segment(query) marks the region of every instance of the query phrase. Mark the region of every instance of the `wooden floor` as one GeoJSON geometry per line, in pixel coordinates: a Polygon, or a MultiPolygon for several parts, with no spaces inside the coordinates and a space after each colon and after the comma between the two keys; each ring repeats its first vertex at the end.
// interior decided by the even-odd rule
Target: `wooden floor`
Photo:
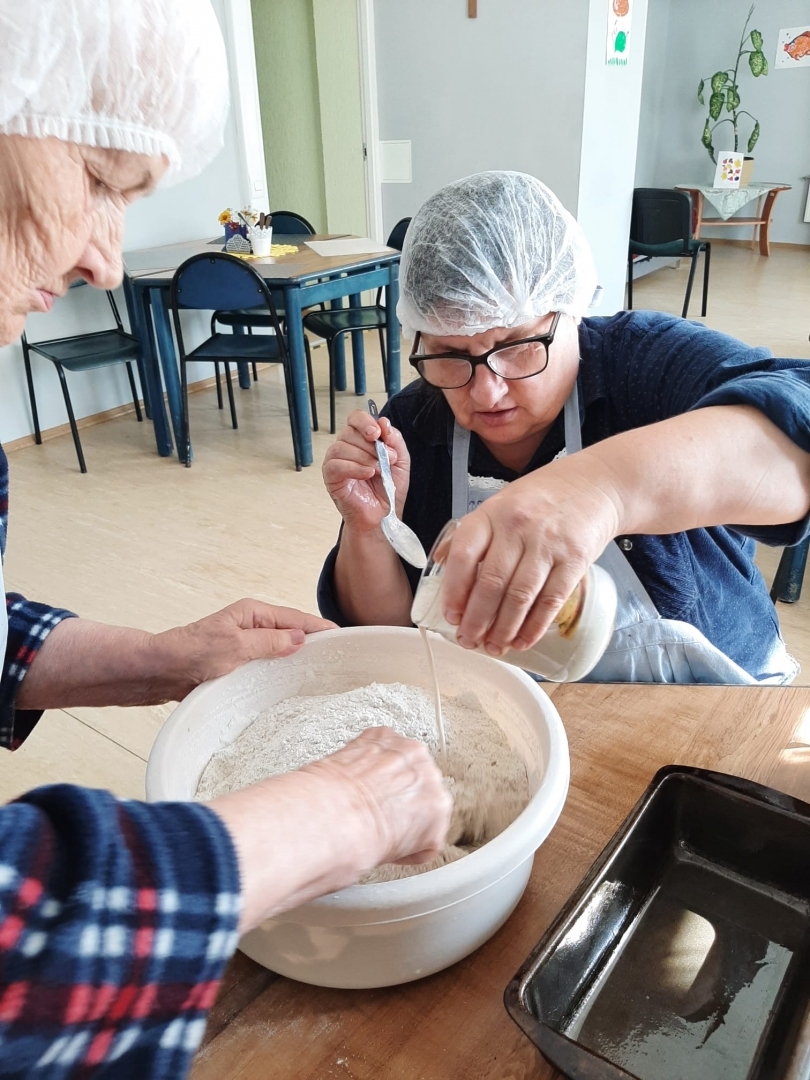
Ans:
{"type": "MultiPolygon", "coordinates": [[[[250,391],[238,391],[239,431],[232,431],[226,412],[218,412],[213,389],[192,396],[191,426],[196,458],[191,470],[156,455],[151,427],[124,416],[82,433],[89,474],[80,475],[69,436],[11,453],[11,519],[5,570],[7,587],[37,599],[66,606],[87,617],[156,631],[191,620],[244,595],[314,610],[318,571],[337,533],[339,518],[321,484],[320,463],[332,439],[326,430],[314,435],[315,466],[295,473],[284,392],[277,369],[267,369],[250,391]]],[[[0,799],[7,799],[39,783],[64,780],[108,788],[122,795],[141,796],[145,763],[153,739],[171,706],[147,709],[84,709],[47,713],[27,744],[12,756],[0,750],[0,799]]],[[[714,254],[709,324],[756,344],[768,345],[778,353],[809,358],[810,251],[779,248],[766,260],[744,249],[718,245],[714,254]]],[[[663,270],[638,282],[635,304],[679,313],[686,276],[683,270],[663,270]]],[[[810,682],[810,591],[796,606],[778,606],[786,640],[805,668],[800,681],[810,682]]],[[[385,399],[374,335],[367,335],[369,389],[380,403],[385,399]]],[[[320,347],[313,355],[322,421],[328,417],[326,351],[320,347]]],[[[339,423],[359,401],[350,392],[339,395],[339,423]]],[[[767,552],[761,559],[769,582],[779,554],[767,552]]]]}

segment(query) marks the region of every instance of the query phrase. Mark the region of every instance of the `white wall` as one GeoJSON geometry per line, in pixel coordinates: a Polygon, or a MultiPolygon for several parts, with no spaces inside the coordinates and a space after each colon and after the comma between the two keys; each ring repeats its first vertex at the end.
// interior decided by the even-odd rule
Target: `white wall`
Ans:
{"type": "Polygon", "coordinates": [[[647,11],[647,0],[634,0],[628,64],[624,68],[606,64],[606,45],[608,16],[611,0],[591,0],[590,7],[580,175],[577,208],[577,215],[592,248],[603,293],[597,314],[610,314],[623,309],[632,196],[635,175],[647,11]]]}
{"type": "MultiPolygon", "coordinates": [[[[129,250],[217,234],[217,215],[226,205],[233,205],[243,198],[245,181],[235,123],[228,122],[224,149],[197,178],[156,193],[129,208],[123,249],[129,250]]],[[[88,287],[71,290],[48,315],[30,315],[27,328],[30,341],[97,329],[112,325],[106,296],[88,287]]],[[[17,343],[0,349],[0,378],[4,392],[0,396],[0,442],[7,442],[33,433],[25,380],[21,346],[17,343]]],[[[121,365],[100,371],[68,375],[74,409],[79,419],[131,401],[125,369],[121,365]]],[[[42,430],[68,422],[56,372],[50,362],[33,355],[32,360],[42,430]]],[[[190,379],[211,376],[211,366],[196,365],[190,372],[190,379]]],[[[223,26],[227,0],[211,0],[223,26]]],[[[190,322],[202,333],[204,316],[192,316],[190,322]]],[[[123,299],[118,299],[126,323],[123,299]]]]}
{"type": "Polygon", "coordinates": [[[387,233],[400,217],[412,215],[425,199],[448,182],[488,168],[529,171],[547,183],[573,212],[576,208],[579,178],[589,0],[480,0],[477,20],[467,19],[463,0],[375,0],[375,12],[380,139],[412,141],[413,183],[383,185],[384,226],[387,233]]]}
{"type": "MultiPolygon", "coordinates": [[[[700,141],[707,110],[695,99],[699,79],[733,64],[750,0],[724,0],[723,4],[704,0],[650,0],[650,39],[645,70],[637,186],[668,186],[686,182],[711,183],[715,169],[700,141]]],[[[754,152],[756,160],[754,179],[793,184],[793,190],[778,196],[770,237],[777,242],[810,244],[810,225],[802,222],[808,184],[800,178],[810,173],[810,67],[787,71],[774,68],[778,30],[810,23],[810,8],[806,0],[769,0],[757,3],[751,25],[764,33],[764,50],[771,70],[767,77],[753,78],[746,66],[739,81],[742,105],[761,121],[762,133],[754,152]]],[[[708,236],[751,239],[751,228],[707,231],[708,236]]]]}

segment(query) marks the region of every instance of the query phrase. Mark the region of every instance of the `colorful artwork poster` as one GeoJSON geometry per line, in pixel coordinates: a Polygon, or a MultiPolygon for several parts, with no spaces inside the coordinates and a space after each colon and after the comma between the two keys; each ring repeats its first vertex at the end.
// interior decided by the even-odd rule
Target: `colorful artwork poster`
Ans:
{"type": "Polygon", "coordinates": [[[606,62],[609,66],[624,67],[628,64],[633,0],[608,0],[607,56],[606,62]]]}
{"type": "Polygon", "coordinates": [[[806,25],[797,27],[780,30],[777,43],[775,67],[781,69],[787,69],[805,67],[810,67],[810,26],[806,25]]]}
{"type": "Polygon", "coordinates": [[[717,153],[717,165],[713,187],[722,189],[739,188],[744,161],[744,154],[732,151],[726,151],[717,153]]]}

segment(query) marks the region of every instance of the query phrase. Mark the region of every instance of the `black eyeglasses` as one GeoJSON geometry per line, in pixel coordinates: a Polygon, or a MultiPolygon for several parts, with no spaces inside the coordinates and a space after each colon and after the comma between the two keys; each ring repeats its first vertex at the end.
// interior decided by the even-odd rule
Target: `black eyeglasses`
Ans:
{"type": "Polygon", "coordinates": [[[421,333],[417,333],[414,342],[414,350],[408,361],[430,385],[443,389],[453,389],[465,386],[473,379],[476,367],[484,364],[495,374],[507,380],[520,380],[542,373],[548,365],[550,348],[562,313],[556,312],[549,332],[527,338],[506,342],[474,358],[468,354],[451,352],[427,355],[420,353],[421,333]]]}

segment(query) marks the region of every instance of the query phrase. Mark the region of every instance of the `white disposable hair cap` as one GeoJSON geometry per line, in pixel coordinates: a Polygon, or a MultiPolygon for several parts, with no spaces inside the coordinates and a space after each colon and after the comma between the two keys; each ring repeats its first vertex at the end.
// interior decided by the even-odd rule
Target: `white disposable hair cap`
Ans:
{"type": "Polygon", "coordinates": [[[0,133],[39,137],[55,137],[68,142],[166,157],[170,163],[162,183],[175,183],[199,172],[221,148],[228,107],[228,77],[226,56],[221,31],[209,0],[0,0],[0,133]]]}
{"type": "Polygon", "coordinates": [[[552,192],[535,177],[520,172],[492,171],[476,174],[442,188],[421,207],[408,227],[401,260],[401,297],[396,311],[407,335],[419,331],[436,336],[468,336],[497,327],[516,327],[556,310],[579,318],[587,312],[596,292],[596,273],[589,245],[580,226],[552,192]]]}

